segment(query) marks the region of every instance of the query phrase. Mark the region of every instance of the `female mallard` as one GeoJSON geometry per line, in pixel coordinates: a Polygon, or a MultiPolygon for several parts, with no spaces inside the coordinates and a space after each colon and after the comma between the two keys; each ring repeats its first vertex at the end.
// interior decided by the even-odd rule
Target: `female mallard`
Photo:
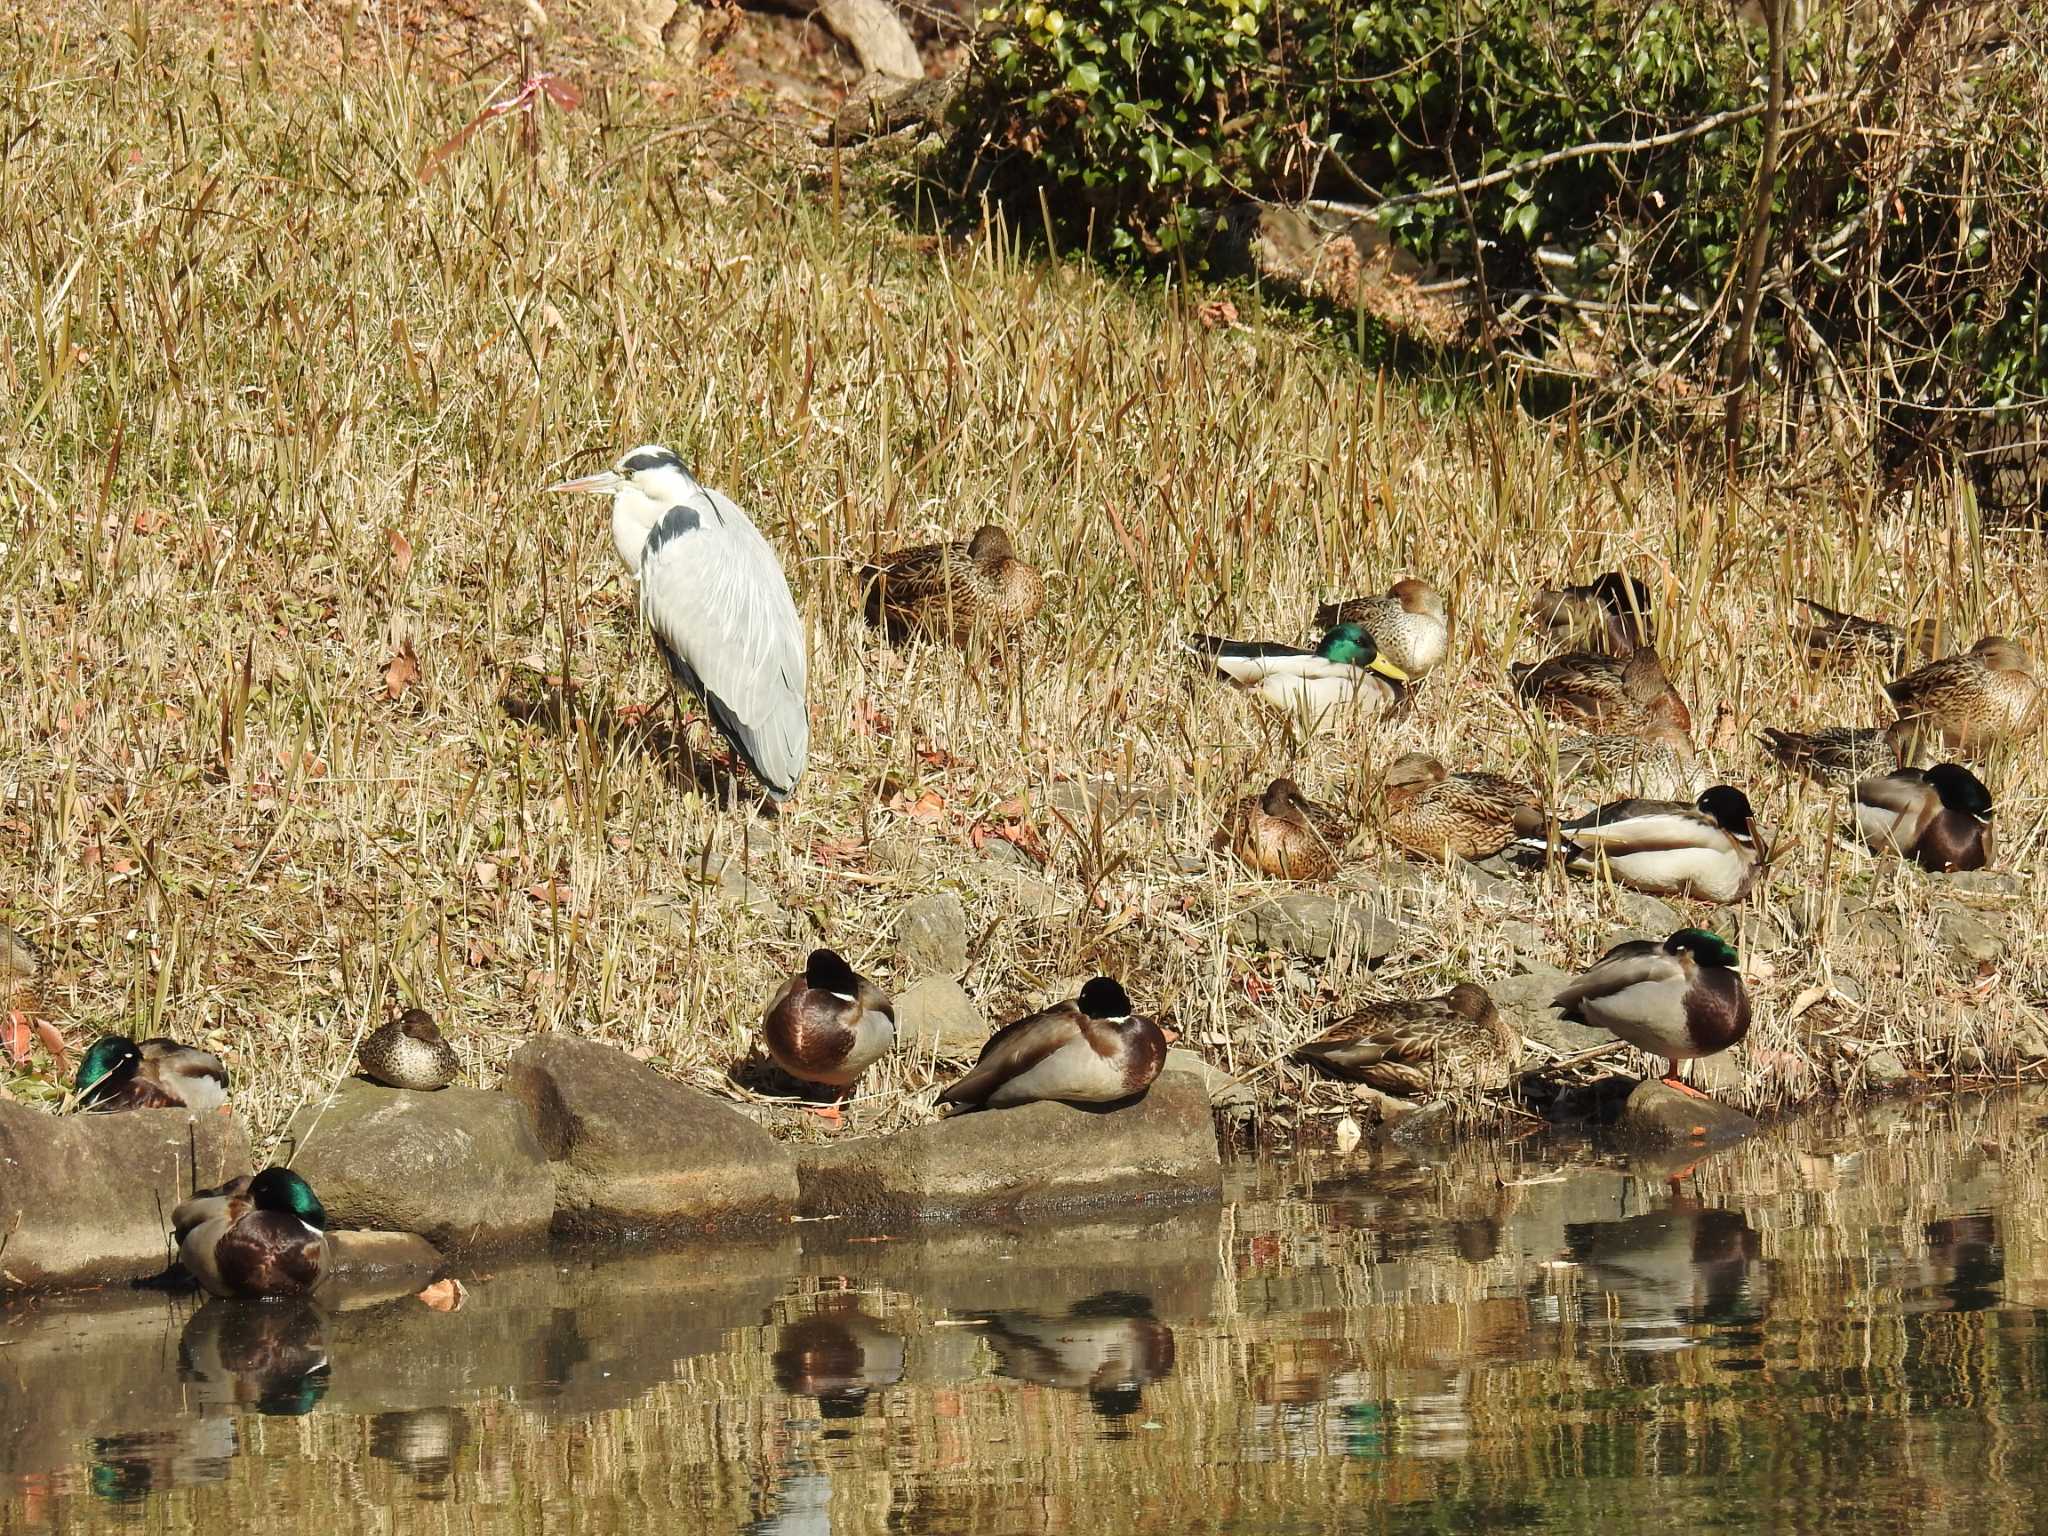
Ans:
{"type": "Polygon", "coordinates": [[[1466,982],[1435,998],[1384,1002],[1366,1006],[1293,1052],[1295,1059],[1313,1063],[1337,1075],[1360,1080],[1384,1092],[1413,1097],[1466,1088],[1494,1089],[1504,1086],[1521,1059],[1521,1034],[1503,1020],[1486,990],[1466,982]]]}
{"type": "Polygon", "coordinates": [[[1524,609],[1530,621],[1546,633],[1555,648],[1584,649],[1623,657],[1652,642],[1650,589],[1640,580],[1620,572],[1604,572],[1589,583],[1537,590],[1524,609]]]}
{"type": "Polygon", "coordinates": [[[858,974],[839,954],[823,948],[810,953],[804,969],[789,978],[771,1003],[763,1019],[763,1036],[772,1059],[790,1077],[835,1088],[834,1102],[813,1112],[833,1122],[842,1118],[837,1102],[868,1067],[895,1045],[896,1027],[892,1001],[885,992],[858,974]]]}
{"type": "Polygon", "coordinates": [[[2043,694],[2027,652],[2011,639],[1991,635],[1977,642],[1969,652],[1935,661],[1886,685],[1886,690],[1900,716],[1888,735],[1901,762],[1911,761],[1909,754],[1917,744],[1936,741],[1951,750],[1969,753],[2033,729],[2040,723],[2043,694]]]}
{"type": "Polygon", "coordinates": [[[398,1089],[426,1092],[447,1087],[459,1073],[460,1060],[427,1011],[413,1006],[366,1037],[358,1048],[358,1062],[364,1072],[377,1082],[398,1089]]]}
{"type": "Polygon", "coordinates": [[[1264,700],[1301,721],[1312,732],[1343,710],[1353,708],[1368,719],[1390,711],[1403,701],[1407,674],[1379,654],[1375,640],[1361,625],[1343,623],[1331,629],[1316,649],[1308,650],[1273,642],[1235,641],[1204,635],[1190,636],[1187,649],[1211,661],[1219,673],[1240,688],[1256,691],[1264,700]]]}
{"type": "Polygon", "coordinates": [[[1932,658],[1937,625],[1929,620],[1913,621],[1903,633],[1896,625],[1832,608],[1806,596],[1796,599],[1807,611],[1804,626],[1797,636],[1812,665],[1846,667],[1870,660],[1894,668],[1903,662],[1909,644],[1924,658],[1932,658]]]}
{"type": "Polygon", "coordinates": [[[1001,1027],[985,1044],[974,1069],[939,1095],[938,1103],[988,1109],[1048,1100],[1087,1103],[1115,1102],[1145,1092],[1161,1070],[1169,1044],[1163,1031],[1152,1021],[1133,1015],[1131,1002],[1121,985],[1107,977],[1095,977],[1084,986],[1077,1000],[1061,1003],[1001,1027]]]}
{"type": "Polygon", "coordinates": [[[1488,857],[1510,844],[1516,837],[1515,812],[1540,808],[1533,788],[1491,772],[1450,773],[1442,762],[1428,754],[1413,753],[1394,760],[1384,775],[1384,811],[1379,825],[1383,835],[1402,849],[1435,861],[1453,855],[1470,860],[1488,857]]]}
{"type": "MultiPolygon", "coordinates": [[[[1750,802],[1742,792],[1724,784],[1707,789],[1694,803],[1637,799],[1613,802],[1577,819],[1556,824],[1555,833],[1568,869],[1584,873],[1604,865],[1618,882],[1657,895],[1686,895],[1718,905],[1738,901],[1748,893],[1763,865],[1750,802]]],[[[1547,847],[1542,817],[1523,817],[1521,846],[1537,850],[1547,847]]]]}
{"type": "Polygon", "coordinates": [[[1430,585],[1416,578],[1405,578],[1395,583],[1385,596],[1355,598],[1322,605],[1316,613],[1316,625],[1325,632],[1342,624],[1359,624],[1373,637],[1378,652],[1411,678],[1421,678],[1442,660],[1448,644],[1448,613],[1443,597],[1430,585]]]}
{"type": "Polygon", "coordinates": [[[1679,1061],[1716,1054],[1731,1047],[1747,1035],[1752,1014],[1733,948],[1714,933],[1689,928],[1679,930],[1664,941],[1634,940],[1612,947],[1596,964],[1554,996],[1553,1005],[1569,1019],[1609,1031],[1629,1043],[1668,1062],[1664,1083],[1696,1097],[1703,1097],[1679,1079],[1679,1061]]]}
{"type": "Polygon", "coordinates": [[[1690,712],[1668,679],[1656,650],[1642,645],[1624,660],[1588,652],[1566,652],[1537,664],[1512,664],[1510,674],[1517,695],[1556,719],[1597,733],[1612,732],[1647,735],[1663,727],[1688,736],[1692,727],[1690,712]]]}
{"type": "Polygon", "coordinates": [[[1890,771],[1899,764],[1883,726],[1870,728],[1832,726],[1805,733],[1766,727],[1761,734],[1765,751],[1782,766],[1830,789],[1850,789],[1864,778],[1890,771]]]}
{"type": "Polygon", "coordinates": [[[1222,833],[1237,858],[1255,872],[1280,879],[1314,881],[1330,879],[1337,867],[1339,852],[1348,840],[1349,830],[1340,815],[1306,798],[1291,778],[1274,778],[1262,796],[1241,799],[1233,806],[1222,833]]]}
{"type": "Polygon", "coordinates": [[[1585,779],[1625,795],[1659,798],[1691,798],[1697,781],[1696,754],[1686,732],[1660,722],[1645,734],[1615,734],[1567,737],[1557,745],[1557,771],[1560,784],[1585,779]]]}
{"type": "Polygon", "coordinates": [[[219,1108],[226,1100],[228,1076],[224,1063],[214,1053],[181,1044],[164,1036],[137,1042],[116,1034],[98,1039],[81,1062],[75,1081],[81,1109],[99,1112],[179,1107],[199,1112],[219,1108]]]}
{"type": "Polygon", "coordinates": [[[937,543],[892,552],[859,567],[868,621],[884,626],[895,636],[918,630],[962,645],[977,628],[997,633],[1019,630],[1037,616],[1045,601],[1045,583],[1038,570],[1017,559],[1010,537],[1002,527],[983,524],[968,541],[937,543]]]}
{"type": "Polygon", "coordinates": [[[1944,763],[1926,771],[1908,769],[1864,779],[1852,791],[1859,835],[1875,852],[1894,852],[1936,873],[1984,869],[1992,853],[1992,800],[1987,788],[1967,767],[1944,763]]]}
{"type": "Polygon", "coordinates": [[[313,1291],[326,1276],[330,1262],[326,1212],[304,1179],[287,1168],[271,1167],[180,1203],[171,1214],[182,1265],[203,1287],[215,1296],[250,1299],[301,1296],[313,1291]]]}

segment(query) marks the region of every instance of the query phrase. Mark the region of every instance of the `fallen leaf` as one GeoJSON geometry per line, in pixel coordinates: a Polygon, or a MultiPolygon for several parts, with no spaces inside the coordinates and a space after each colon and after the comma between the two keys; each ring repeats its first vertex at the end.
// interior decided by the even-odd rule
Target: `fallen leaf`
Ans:
{"type": "Polygon", "coordinates": [[[1197,311],[1200,322],[1206,330],[1237,325],[1239,314],[1233,302],[1228,299],[1220,299],[1201,304],[1197,311]]]}
{"type": "Polygon", "coordinates": [[[413,546],[403,533],[394,527],[386,529],[386,539],[390,554],[393,576],[401,579],[408,573],[413,559],[413,546]]]}
{"type": "Polygon", "coordinates": [[[929,820],[943,819],[947,802],[935,791],[927,790],[906,808],[906,814],[914,819],[929,820]]]}
{"type": "Polygon", "coordinates": [[[433,1282],[416,1295],[427,1307],[438,1312],[451,1312],[459,1310],[466,1300],[467,1292],[461,1281],[452,1277],[433,1282]]]}
{"type": "Polygon", "coordinates": [[[1788,1009],[1785,1018],[1788,1023],[1795,1021],[1828,996],[1826,987],[1818,986],[1809,986],[1798,995],[1788,1009]]]}
{"type": "Polygon", "coordinates": [[[62,1034],[51,1022],[39,1018],[33,1020],[32,1025],[36,1038],[40,1040],[60,1075],[68,1074],[70,1070],[68,1054],[62,1034]]]}
{"type": "Polygon", "coordinates": [[[165,522],[164,514],[153,508],[144,508],[135,514],[132,525],[135,532],[140,535],[147,535],[153,532],[165,522]]]}
{"type": "Polygon", "coordinates": [[[1338,1122],[1335,1129],[1335,1149],[1341,1154],[1347,1154],[1356,1149],[1362,1139],[1362,1131],[1357,1121],[1349,1115],[1345,1115],[1338,1122]]]}
{"type": "Polygon", "coordinates": [[[545,881],[528,887],[526,892],[532,899],[552,907],[573,906],[573,889],[566,883],[557,881],[553,876],[545,881]]]}
{"type": "Polygon", "coordinates": [[[893,718],[875,706],[870,700],[863,698],[856,703],[854,711],[854,733],[863,736],[874,734],[885,735],[892,734],[895,728],[893,718]]]}
{"type": "Polygon", "coordinates": [[[856,835],[832,839],[819,838],[813,841],[810,848],[811,857],[819,863],[830,865],[851,865],[864,862],[867,849],[856,835]]]}
{"type": "Polygon", "coordinates": [[[927,765],[941,769],[949,769],[962,766],[961,761],[945,749],[930,744],[916,748],[916,756],[927,765]]]}
{"type": "Polygon", "coordinates": [[[496,889],[500,871],[498,864],[490,860],[477,860],[473,872],[477,884],[484,889],[496,889]]]}
{"type": "Polygon", "coordinates": [[[404,641],[396,654],[384,666],[384,686],[387,699],[394,702],[400,699],[408,687],[420,680],[422,673],[413,645],[409,639],[404,641]]]}
{"type": "Polygon", "coordinates": [[[8,1013],[4,1023],[0,1023],[0,1047],[4,1047],[12,1064],[18,1066],[24,1064],[28,1057],[33,1035],[27,1015],[18,1011],[8,1013]]]}

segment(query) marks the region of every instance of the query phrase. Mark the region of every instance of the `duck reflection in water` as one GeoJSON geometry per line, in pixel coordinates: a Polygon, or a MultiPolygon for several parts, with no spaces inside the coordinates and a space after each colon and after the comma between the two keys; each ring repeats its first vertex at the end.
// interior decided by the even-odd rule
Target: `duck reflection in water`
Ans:
{"type": "Polygon", "coordinates": [[[179,1345],[179,1375],[193,1387],[193,1399],[200,1407],[251,1410],[264,1415],[303,1416],[325,1396],[329,1382],[325,1318],[309,1301],[299,1300],[254,1303],[216,1300],[201,1306],[184,1328],[179,1345]]]}
{"type": "Polygon", "coordinates": [[[1763,1315],[1759,1237],[1741,1212],[1703,1205],[1693,1196],[1674,1193],[1670,1205],[1624,1219],[1567,1224],[1565,1231],[1567,1255],[1584,1275],[1587,1320],[1615,1317],[1630,1335],[1622,1347],[1640,1350],[1678,1350],[1697,1342],[1685,1330],[1695,1325],[1755,1321],[1763,1315]]]}
{"type": "Polygon", "coordinates": [[[1121,1418],[1140,1410],[1143,1387],[1170,1374],[1176,1357],[1173,1331],[1155,1317],[1149,1297],[1110,1290],[1077,1302],[1063,1317],[1016,1311],[990,1315],[983,1334],[997,1353],[1001,1375],[1071,1391],[1086,1391],[1095,1412],[1106,1418],[1121,1418]]]}
{"type": "Polygon", "coordinates": [[[825,1293],[814,1298],[815,1309],[781,1326],[771,1364],[777,1388],[788,1394],[816,1398],[822,1418],[859,1418],[872,1391],[897,1384],[904,1374],[905,1339],[864,1311],[857,1293],[825,1293]]]}
{"type": "Polygon", "coordinates": [[[447,1498],[447,1485],[459,1454],[469,1437],[469,1420],[464,1410],[450,1405],[374,1414],[369,1421],[371,1456],[391,1464],[415,1481],[417,1498],[433,1501],[447,1498]]]}

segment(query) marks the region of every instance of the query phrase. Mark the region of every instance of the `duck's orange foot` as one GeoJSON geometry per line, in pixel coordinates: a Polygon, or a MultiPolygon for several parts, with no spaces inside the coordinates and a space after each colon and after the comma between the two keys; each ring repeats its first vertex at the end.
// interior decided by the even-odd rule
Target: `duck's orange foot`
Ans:
{"type": "Polygon", "coordinates": [[[1659,1079],[1661,1083],[1688,1097],[1712,1103],[1710,1096],[1686,1083],[1674,1073],[1666,1075],[1659,1079]]]}

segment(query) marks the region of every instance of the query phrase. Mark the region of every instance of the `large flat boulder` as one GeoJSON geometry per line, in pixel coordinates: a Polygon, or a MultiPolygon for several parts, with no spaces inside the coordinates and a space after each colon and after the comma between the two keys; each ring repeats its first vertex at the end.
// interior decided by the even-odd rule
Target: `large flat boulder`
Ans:
{"type": "Polygon", "coordinates": [[[1415,931],[1372,906],[1314,891],[1300,890],[1261,900],[1237,915],[1231,927],[1234,940],[1248,947],[1323,961],[1346,954],[1369,965],[1418,948],[1422,940],[1415,931]]]}
{"type": "Polygon", "coordinates": [[[797,1150],[801,1215],[840,1218],[859,1227],[891,1228],[961,1220],[1008,1220],[1116,1205],[1190,1203],[1221,1198],[1221,1168],[1211,1107],[1201,1079],[1188,1072],[1164,1072],[1136,1103],[1110,1108],[1045,1103],[971,1113],[886,1135],[797,1150]]]}
{"type": "Polygon", "coordinates": [[[0,1291],[98,1285],[160,1274],[174,1256],[168,1217],[176,1204],[194,1192],[251,1171],[251,1154],[246,1134],[231,1115],[172,1110],[54,1116],[23,1105],[0,1103],[0,1291]]]}
{"type": "Polygon", "coordinates": [[[559,1034],[533,1039],[512,1056],[500,1089],[525,1108],[541,1146],[555,1168],[555,1230],[582,1236],[614,1237],[700,1234],[780,1224],[794,1212],[797,1196],[796,1164],[790,1150],[728,1104],[669,1079],[612,1046],[559,1034]]]}
{"type": "Polygon", "coordinates": [[[1660,1081],[1642,1081],[1627,1097],[1615,1130],[1625,1144],[1649,1148],[1668,1147],[1714,1148],[1739,1141],[1761,1129],[1757,1121],[1742,1111],[1710,1099],[1683,1094],[1660,1081]]]}
{"type": "Polygon", "coordinates": [[[332,1226],[415,1233],[449,1256],[500,1248],[546,1234],[554,1209],[554,1173],[519,1101],[499,1093],[456,1087],[420,1094],[350,1078],[339,1085],[330,1103],[310,1105],[294,1117],[275,1155],[306,1178],[326,1208],[332,1226]]]}

